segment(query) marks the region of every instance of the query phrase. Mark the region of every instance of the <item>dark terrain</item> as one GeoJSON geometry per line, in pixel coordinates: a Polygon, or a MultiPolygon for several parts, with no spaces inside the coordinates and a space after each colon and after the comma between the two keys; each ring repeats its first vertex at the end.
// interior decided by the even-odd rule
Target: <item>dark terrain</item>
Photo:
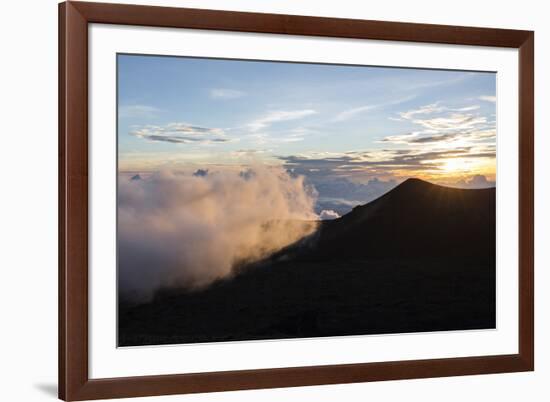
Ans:
{"type": "Polygon", "coordinates": [[[147,305],[119,305],[119,346],[352,335],[495,328],[496,235],[495,216],[495,189],[465,190],[438,186],[416,179],[409,179],[372,203],[357,207],[339,219],[323,222],[317,234],[305,244],[292,246],[261,262],[241,269],[233,278],[219,281],[202,290],[188,291],[169,289],[160,292],[147,305]]]}

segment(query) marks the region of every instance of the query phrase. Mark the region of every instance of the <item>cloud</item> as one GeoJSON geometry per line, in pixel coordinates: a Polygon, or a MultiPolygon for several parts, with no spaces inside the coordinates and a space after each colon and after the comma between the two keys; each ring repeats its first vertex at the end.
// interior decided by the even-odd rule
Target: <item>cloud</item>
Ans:
{"type": "Polygon", "coordinates": [[[379,197],[396,186],[397,180],[381,180],[375,177],[365,182],[357,182],[345,177],[332,177],[325,172],[318,176],[314,173],[310,174],[306,174],[307,182],[313,185],[318,194],[316,210],[320,211],[327,210],[333,210],[341,215],[349,212],[355,206],[367,203],[379,197]]]}
{"type": "Polygon", "coordinates": [[[331,220],[339,218],[340,216],[338,213],[332,210],[322,210],[319,216],[321,220],[331,220]]]}
{"type": "Polygon", "coordinates": [[[193,176],[198,177],[204,177],[208,175],[209,173],[209,169],[197,169],[193,174],[193,176]]]}
{"type": "MultiPolygon", "coordinates": [[[[317,195],[315,210],[320,215],[324,210],[328,211],[332,210],[341,216],[351,211],[355,206],[367,203],[379,197],[396,186],[401,181],[390,177],[383,179],[377,177],[377,173],[386,174],[383,169],[378,170],[376,166],[370,166],[363,168],[340,169],[337,164],[327,166],[318,161],[311,165],[307,163],[301,164],[298,159],[294,159],[294,164],[283,164],[292,177],[304,176],[306,185],[313,187],[317,195]],[[319,167],[311,167],[316,165],[319,167]]],[[[338,156],[334,154],[329,156],[327,153],[323,153],[335,163],[338,156]]],[[[349,162],[355,156],[341,155],[346,158],[345,163],[349,162]]],[[[318,155],[319,160],[323,155],[318,155]]],[[[359,152],[356,156],[360,157],[359,152]]]]}
{"type": "Polygon", "coordinates": [[[332,120],[334,122],[338,122],[348,120],[356,116],[374,109],[395,105],[403,103],[408,101],[414,98],[414,96],[408,96],[393,101],[376,104],[362,106],[349,109],[341,112],[335,116],[332,120]]]}
{"type": "Polygon", "coordinates": [[[285,131],[289,136],[294,137],[303,137],[318,133],[318,131],[309,127],[298,126],[300,127],[295,127],[285,131]]]}
{"type": "Polygon", "coordinates": [[[281,137],[277,139],[277,142],[288,143],[293,142],[297,142],[302,141],[305,139],[302,137],[288,136],[290,137],[281,137]]]}
{"type": "Polygon", "coordinates": [[[419,108],[399,113],[403,121],[410,121],[423,129],[402,134],[387,136],[377,142],[414,146],[427,145],[431,146],[436,145],[472,145],[476,142],[494,140],[496,136],[496,130],[493,122],[489,122],[486,117],[471,112],[480,109],[479,105],[473,105],[457,108],[444,107],[437,102],[419,108]]]}
{"type": "Polygon", "coordinates": [[[227,100],[240,98],[246,95],[245,94],[245,93],[241,91],[232,89],[222,88],[215,88],[210,90],[209,94],[212,99],[227,100]]]}
{"type": "Polygon", "coordinates": [[[494,186],[495,182],[494,181],[490,181],[483,175],[473,175],[467,182],[468,185],[477,187],[494,186]]]}
{"type": "Polygon", "coordinates": [[[451,110],[461,112],[463,112],[477,110],[481,107],[478,105],[471,105],[473,106],[468,106],[460,108],[450,109],[451,110]]]}
{"type": "Polygon", "coordinates": [[[421,144],[435,144],[455,141],[459,140],[463,142],[466,141],[469,143],[480,141],[494,140],[496,137],[496,129],[486,129],[484,130],[469,130],[457,132],[452,132],[441,134],[419,136],[423,133],[410,133],[402,135],[392,136],[385,137],[381,142],[387,142],[397,144],[406,144],[410,145],[421,144]]]}
{"type": "Polygon", "coordinates": [[[457,133],[448,133],[446,134],[442,134],[430,136],[425,136],[418,138],[413,138],[408,141],[409,144],[415,144],[434,143],[446,141],[450,141],[455,139],[460,135],[457,133]]]}
{"type": "Polygon", "coordinates": [[[422,106],[420,108],[411,110],[405,112],[401,112],[398,114],[402,117],[401,118],[409,120],[413,118],[415,116],[421,114],[419,115],[426,114],[430,114],[442,111],[445,109],[441,106],[439,106],[439,102],[435,102],[437,103],[434,103],[422,106]]]}
{"type": "Polygon", "coordinates": [[[446,117],[437,117],[425,119],[417,119],[412,121],[430,130],[438,131],[455,130],[466,130],[487,122],[486,116],[475,116],[471,114],[466,114],[454,113],[446,117]]]}
{"type": "Polygon", "coordinates": [[[407,144],[409,143],[418,137],[421,133],[422,132],[409,132],[411,133],[406,133],[404,134],[387,136],[385,137],[381,140],[378,142],[385,142],[397,144],[407,144]]]}
{"type": "Polygon", "coordinates": [[[474,189],[475,188],[488,188],[495,187],[496,182],[488,179],[483,175],[477,174],[465,179],[449,183],[447,184],[454,187],[474,189]]]}
{"type": "Polygon", "coordinates": [[[367,105],[365,106],[359,107],[347,110],[340,113],[332,120],[334,121],[341,121],[348,120],[357,115],[376,108],[378,106],[374,105],[367,105]]]}
{"type": "Polygon", "coordinates": [[[119,107],[118,112],[118,116],[122,118],[139,118],[137,117],[147,118],[154,117],[157,113],[161,111],[161,110],[157,108],[152,106],[142,105],[137,104],[135,105],[124,105],[119,107]]]}
{"type": "Polygon", "coordinates": [[[483,101],[489,102],[496,103],[496,96],[492,96],[486,95],[485,96],[481,96],[477,99],[479,99],[483,101]]]}
{"type": "Polygon", "coordinates": [[[252,149],[240,149],[232,152],[231,155],[237,157],[255,158],[256,156],[264,154],[271,152],[271,150],[269,149],[259,149],[256,148],[252,149]]]}
{"type": "Polygon", "coordinates": [[[304,141],[308,136],[319,133],[316,129],[300,126],[298,127],[287,127],[278,130],[272,129],[261,132],[254,132],[247,135],[246,138],[254,143],[254,145],[263,147],[268,146],[276,147],[280,144],[304,141]]]}
{"type": "Polygon", "coordinates": [[[233,141],[225,136],[224,130],[217,128],[209,128],[191,125],[184,123],[171,123],[164,126],[158,126],[150,125],[138,127],[129,133],[132,135],[147,140],[155,142],[165,142],[177,144],[202,144],[221,143],[233,141]]]}
{"type": "Polygon", "coordinates": [[[317,111],[310,109],[304,109],[306,110],[284,111],[273,111],[247,124],[248,129],[253,132],[255,132],[265,128],[275,123],[300,119],[316,114],[317,114],[317,111]]]}
{"type": "Polygon", "coordinates": [[[324,210],[332,210],[341,215],[348,213],[354,206],[364,204],[377,198],[393,188],[402,180],[409,177],[428,177],[444,185],[466,188],[481,188],[495,186],[490,180],[482,181],[485,177],[483,176],[465,180],[463,175],[471,172],[470,167],[485,166],[496,158],[496,146],[492,144],[479,144],[474,146],[434,149],[419,148],[401,149],[389,149],[365,151],[355,151],[338,154],[334,153],[314,153],[298,155],[279,156],[287,170],[294,174],[307,176],[307,183],[312,183],[318,194],[316,210],[319,214],[324,210]],[[449,171],[449,166],[458,166],[455,173],[449,171]]]}
{"type": "Polygon", "coordinates": [[[410,145],[421,144],[434,144],[447,142],[451,142],[456,140],[460,140],[462,141],[467,140],[471,142],[478,141],[484,141],[490,139],[494,139],[496,135],[496,131],[492,129],[488,130],[484,130],[467,132],[453,132],[442,134],[431,135],[425,136],[421,136],[417,133],[412,133],[401,135],[385,137],[381,142],[388,142],[396,144],[406,144],[410,145]]]}
{"type": "Polygon", "coordinates": [[[492,140],[496,139],[496,128],[488,128],[486,129],[474,130],[467,133],[469,138],[472,140],[492,140]]]}
{"type": "Polygon", "coordinates": [[[221,170],[202,176],[185,175],[170,171],[163,171],[143,180],[119,180],[118,218],[119,222],[118,252],[119,258],[119,287],[122,297],[143,300],[151,297],[155,291],[163,287],[203,287],[218,279],[229,276],[239,263],[256,261],[304,238],[316,230],[318,218],[314,211],[315,195],[304,183],[304,177],[292,177],[281,168],[271,168],[264,166],[254,166],[245,177],[234,170],[221,170]]]}
{"type": "Polygon", "coordinates": [[[360,172],[369,172],[379,175],[383,174],[392,175],[397,172],[410,171],[416,172],[421,171],[436,171],[442,169],[445,165],[445,160],[451,158],[465,158],[478,159],[495,157],[495,147],[490,145],[470,146],[445,149],[389,149],[370,151],[360,151],[328,155],[319,154],[279,156],[278,158],[283,161],[286,168],[301,174],[313,171],[318,171],[325,175],[330,174],[337,176],[347,176],[360,172]]]}
{"type": "Polygon", "coordinates": [[[481,107],[478,105],[472,105],[459,108],[452,108],[441,105],[441,102],[437,102],[422,106],[416,109],[414,109],[404,112],[400,112],[399,114],[402,119],[408,120],[412,120],[415,116],[420,115],[426,115],[438,113],[443,112],[464,112],[473,111],[478,109],[481,107]]]}
{"type": "Polygon", "coordinates": [[[471,73],[469,74],[464,74],[457,76],[453,78],[436,81],[430,80],[423,82],[414,82],[406,83],[400,87],[401,90],[412,91],[417,91],[422,90],[427,88],[431,88],[440,86],[444,86],[453,85],[465,81],[476,73],[471,73]]]}

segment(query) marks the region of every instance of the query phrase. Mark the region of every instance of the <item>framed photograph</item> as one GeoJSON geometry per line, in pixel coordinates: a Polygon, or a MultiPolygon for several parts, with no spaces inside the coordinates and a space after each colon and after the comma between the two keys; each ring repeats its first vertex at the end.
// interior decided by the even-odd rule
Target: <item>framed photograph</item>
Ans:
{"type": "Polygon", "coordinates": [[[82,2],[68,2],[59,5],[59,397],[65,401],[526,371],[534,370],[533,260],[534,32],[526,31],[82,2]]]}

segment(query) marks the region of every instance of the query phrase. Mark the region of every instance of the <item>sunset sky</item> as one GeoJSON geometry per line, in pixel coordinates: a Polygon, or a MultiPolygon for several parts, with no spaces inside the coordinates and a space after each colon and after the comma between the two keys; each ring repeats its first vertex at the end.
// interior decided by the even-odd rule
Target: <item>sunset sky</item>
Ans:
{"type": "Polygon", "coordinates": [[[167,168],[185,171],[234,167],[260,163],[282,165],[290,171],[307,176],[311,181],[321,185],[333,181],[366,185],[379,182],[398,182],[408,177],[419,177],[438,183],[465,187],[494,185],[496,165],[496,77],[494,73],[312,64],[118,55],[118,115],[119,171],[124,172],[152,172],[167,168]]]}

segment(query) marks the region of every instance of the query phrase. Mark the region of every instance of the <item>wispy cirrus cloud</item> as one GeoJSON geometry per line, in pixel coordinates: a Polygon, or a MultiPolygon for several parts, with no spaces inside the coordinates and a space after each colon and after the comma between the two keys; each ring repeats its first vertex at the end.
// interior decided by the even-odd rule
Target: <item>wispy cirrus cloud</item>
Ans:
{"type": "Polygon", "coordinates": [[[411,110],[399,113],[400,117],[408,120],[413,118],[414,116],[419,115],[432,114],[444,110],[444,108],[443,107],[439,105],[439,102],[435,102],[437,103],[434,103],[422,106],[416,109],[411,110]]]}
{"type": "Polygon", "coordinates": [[[402,135],[385,137],[381,142],[385,142],[397,144],[407,144],[411,145],[420,144],[433,144],[457,140],[473,142],[476,141],[483,141],[496,138],[496,130],[492,129],[488,129],[484,130],[480,130],[465,132],[453,132],[442,134],[438,134],[425,136],[421,136],[417,133],[410,133],[402,135]]]}
{"type": "Polygon", "coordinates": [[[402,134],[386,136],[380,142],[384,143],[414,145],[418,146],[423,145],[446,144],[474,145],[474,142],[494,140],[497,132],[493,122],[488,121],[487,117],[474,112],[480,108],[478,104],[456,108],[442,106],[439,101],[411,110],[399,113],[403,121],[409,121],[416,125],[420,126],[418,130],[402,134]]]}
{"type": "Polygon", "coordinates": [[[228,142],[232,140],[226,136],[223,129],[217,128],[209,128],[178,122],[180,123],[171,123],[163,126],[153,125],[149,125],[137,127],[129,133],[136,137],[155,142],[164,142],[176,144],[202,144],[221,143],[228,142]]]}
{"type": "Polygon", "coordinates": [[[255,132],[259,131],[268,127],[275,123],[281,122],[301,119],[319,113],[315,110],[311,109],[303,109],[305,110],[279,111],[273,111],[266,114],[248,123],[246,126],[250,131],[255,132]]]}
{"type": "Polygon", "coordinates": [[[272,151],[271,149],[261,149],[253,148],[251,149],[240,149],[232,152],[231,155],[235,157],[239,157],[252,158],[256,157],[260,155],[266,154],[272,151]]]}
{"type": "Polygon", "coordinates": [[[481,96],[477,99],[479,99],[483,101],[489,102],[496,103],[496,96],[492,96],[484,95],[486,96],[481,96]]]}
{"type": "MultiPolygon", "coordinates": [[[[375,167],[379,171],[383,172],[388,171],[395,172],[402,177],[408,174],[432,177],[447,177],[445,184],[453,183],[458,187],[481,186],[493,186],[494,182],[481,183],[478,177],[475,182],[468,183],[462,178],[480,173],[493,174],[496,155],[496,129],[494,121],[490,121],[486,116],[477,112],[479,105],[472,105],[461,107],[449,107],[437,102],[398,114],[403,120],[416,125],[418,129],[401,134],[386,136],[379,142],[391,145],[406,145],[395,149],[386,150],[378,153],[382,158],[375,167]]],[[[356,162],[348,164],[353,166],[356,162]]]]}
{"type": "Polygon", "coordinates": [[[209,96],[213,99],[224,100],[228,100],[240,98],[246,95],[246,93],[242,91],[233,89],[223,88],[214,88],[209,91],[209,96]]]}
{"type": "Polygon", "coordinates": [[[148,105],[134,104],[132,105],[124,105],[119,107],[118,112],[119,117],[124,118],[134,117],[133,118],[139,117],[143,117],[148,118],[153,117],[158,114],[161,110],[158,108],[148,105]]]}
{"type": "Polygon", "coordinates": [[[334,121],[336,122],[348,120],[356,116],[365,112],[370,111],[376,108],[378,106],[376,105],[365,105],[367,106],[363,106],[350,109],[342,112],[336,115],[333,120],[334,121]]]}
{"type": "Polygon", "coordinates": [[[398,113],[402,119],[409,120],[418,115],[428,115],[441,112],[466,112],[476,110],[480,108],[479,105],[474,105],[458,108],[452,108],[441,105],[441,102],[436,102],[431,104],[425,105],[418,108],[403,112],[398,113]]]}
{"type": "Polygon", "coordinates": [[[437,131],[460,130],[468,130],[479,125],[487,122],[486,116],[475,116],[471,114],[466,114],[454,113],[444,117],[438,117],[423,119],[419,119],[413,120],[413,122],[422,126],[427,129],[437,131]]]}
{"type": "Polygon", "coordinates": [[[460,108],[453,108],[449,109],[449,110],[459,112],[466,112],[480,109],[480,106],[478,105],[471,105],[473,106],[468,106],[460,108]]]}
{"type": "Polygon", "coordinates": [[[422,82],[415,82],[405,83],[401,88],[402,90],[411,91],[419,91],[432,88],[443,86],[450,86],[461,83],[467,80],[475,75],[475,73],[469,73],[454,77],[454,78],[438,80],[430,80],[422,82]]]}
{"type": "Polygon", "coordinates": [[[420,134],[423,132],[419,131],[416,131],[418,132],[411,132],[403,134],[386,136],[381,140],[378,142],[383,142],[397,144],[406,144],[410,143],[416,139],[417,139],[420,134]]]}
{"type": "Polygon", "coordinates": [[[336,115],[332,120],[334,122],[339,122],[348,120],[362,114],[376,109],[395,105],[406,102],[413,99],[416,96],[408,96],[393,101],[361,106],[348,109],[341,112],[336,115]]]}

